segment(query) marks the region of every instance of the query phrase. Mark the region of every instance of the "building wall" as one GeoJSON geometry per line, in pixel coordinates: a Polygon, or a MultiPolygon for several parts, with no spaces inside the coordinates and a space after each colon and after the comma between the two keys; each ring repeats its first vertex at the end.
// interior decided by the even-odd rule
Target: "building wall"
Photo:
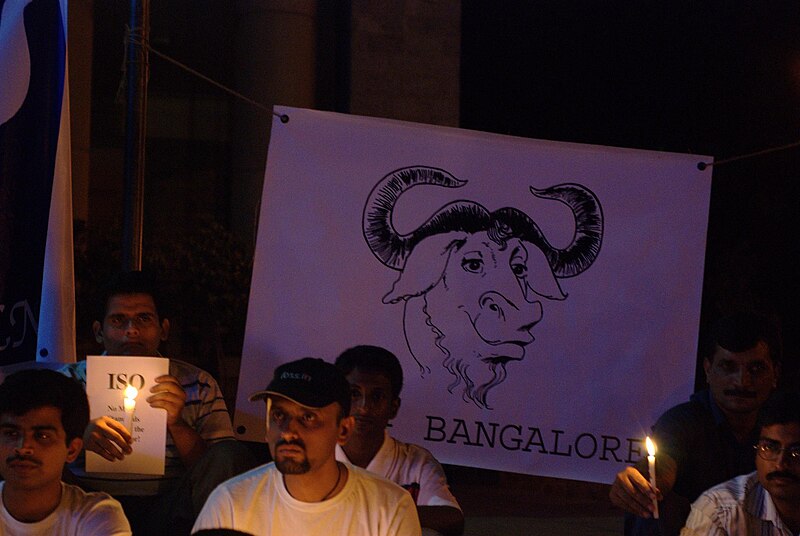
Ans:
{"type": "Polygon", "coordinates": [[[351,39],[350,112],[355,114],[450,126],[459,126],[459,89],[461,0],[352,0],[351,39]]]}

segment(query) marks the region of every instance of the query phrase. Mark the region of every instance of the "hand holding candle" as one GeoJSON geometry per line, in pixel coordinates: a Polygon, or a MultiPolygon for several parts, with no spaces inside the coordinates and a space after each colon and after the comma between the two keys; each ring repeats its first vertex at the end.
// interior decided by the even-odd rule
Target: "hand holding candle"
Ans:
{"type": "Polygon", "coordinates": [[[126,416],[126,426],[131,434],[133,434],[133,420],[136,401],[135,400],[138,395],[138,390],[129,384],[124,391],[124,409],[126,416]]]}
{"type": "MultiPolygon", "coordinates": [[[[655,494],[656,488],[655,450],[656,452],[655,444],[648,436],[646,439],[646,447],[648,454],[648,465],[650,481],[650,484],[655,494]]],[[[658,520],[659,516],[658,505],[658,500],[654,496],[653,503],[654,508],[653,511],[653,518],[658,520]]]]}

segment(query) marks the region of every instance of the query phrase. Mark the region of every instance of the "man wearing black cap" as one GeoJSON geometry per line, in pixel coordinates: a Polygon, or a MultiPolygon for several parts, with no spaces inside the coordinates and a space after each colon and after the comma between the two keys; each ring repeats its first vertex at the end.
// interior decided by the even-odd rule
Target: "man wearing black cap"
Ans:
{"type": "Polygon", "coordinates": [[[249,400],[265,400],[267,407],[266,438],[274,461],[225,482],[212,493],[199,515],[193,530],[221,528],[232,529],[259,535],[298,534],[369,534],[374,536],[391,535],[420,535],[421,531],[415,506],[409,494],[396,484],[335,459],[335,446],[346,441],[353,428],[353,418],[348,416],[351,402],[350,386],[342,373],[334,366],[319,359],[305,358],[279,366],[267,388],[252,395],[249,400]]]}

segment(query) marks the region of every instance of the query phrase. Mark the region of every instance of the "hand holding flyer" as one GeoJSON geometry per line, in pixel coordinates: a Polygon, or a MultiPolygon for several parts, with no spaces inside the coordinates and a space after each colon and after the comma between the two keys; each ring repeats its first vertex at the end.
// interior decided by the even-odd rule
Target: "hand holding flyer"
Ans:
{"type": "Polygon", "coordinates": [[[114,356],[87,356],[87,393],[90,405],[90,418],[95,419],[106,416],[117,421],[127,429],[132,437],[134,451],[120,460],[110,461],[91,451],[86,451],[86,472],[131,473],[159,475],[164,474],[166,430],[166,412],[158,408],[153,408],[141,398],[137,400],[138,393],[146,393],[155,383],[155,378],[169,373],[169,360],[165,358],[114,356]]]}

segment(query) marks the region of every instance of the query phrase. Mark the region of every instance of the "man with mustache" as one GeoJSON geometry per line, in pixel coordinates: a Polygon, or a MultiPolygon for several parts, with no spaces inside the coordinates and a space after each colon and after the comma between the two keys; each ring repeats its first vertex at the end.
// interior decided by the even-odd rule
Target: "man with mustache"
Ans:
{"type": "Polygon", "coordinates": [[[346,377],[351,389],[351,415],[355,420],[355,426],[346,443],[336,447],[336,456],[338,460],[351,463],[397,483],[410,492],[416,504],[420,522],[426,534],[458,535],[464,531],[464,516],[457,501],[450,491],[443,468],[429,451],[416,445],[404,443],[391,437],[386,429],[389,421],[396,417],[401,401],[399,397],[403,382],[402,367],[394,354],[381,347],[362,345],[345,350],[336,360],[335,364],[346,377]]]}
{"type": "Polygon", "coordinates": [[[694,502],[686,526],[681,532],[681,536],[713,536],[721,534],[733,536],[792,536],[800,534],[800,394],[793,392],[779,394],[765,404],[760,415],[761,432],[755,451],[756,472],[742,475],[709,489],[694,502]]]}
{"type": "MultiPolygon", "coordinates": [[[[135,532],[139,534],[156,534],[169,524],[172,534],[187,534],[207,497],[219,483],[256,465],[254,458],[248,449],[234,439],[231,421],[222,393],[215,379],[207,372],[188,362],[170,358],[168,374],[155,378],[156,385],[139,397],[154,408],[163,409],[167,415],[167,435],[165,449],[165,474],[161,476],[114,473],[93,474],[85,472],[83,456],[69,467],[82,487],[108,492],[120,500],[128,513],[135,532]]],[[[125,356],[163,357],[158,348],[169,336],[170,327],[160,289],[153,274],[139,271],[117,273],[102,290],[102,295],[92,328],[97,342],[102,343],[106,355],[125,356]]],[[[110,461],[122,460],[134,450],[133,438],[125,426],[108,415],[90,421],[83,438],[85,449],[96,453],[110,461]]],[[[86,360],[64,366],[62,372],[86,384],[86,360]]]]}
{"type": "Polygon", "coordinates": [[[206,529],[231,529],[260,536],[284,535],[343,534],[379,536],[419,536],[421,531],[415,507],[410,495],[396,484],[357,467],[335,460],[335,446],[346,442],[354,426],[353,417],[348,416],[351,403],[350,387],[344,376],[335,366],[320,359],[304,358],[277,367],[272,380],[264,390],[251,394],[250,401],[264,400],[266,404],[266,438],[273,461],[234,478],[217,487],[204,506],[193,529],[194,533],[206,529]]]}
{"type": "Polygon", "coordinates": [[[752,447],[758,440],[757,418],[759,410],[776,386],[780,370],[781,348],[780,331],[775,322],[761,315],[745,312],[723,317],[713,325],[710,339],[705,342],[703,365],[709,388],[694,394],[688,402],[670,409],[660,417],[654,426],[652,434],[658,447],[657,464],[657,490],[650,487],[646,459],[618,473],[610,491],[611,502],[626,511],[625,534],[632,535],[658,534],[664,536],[677,535],[688,515],[691,503],[705,490],[740,474],[751,472],[754,468],[752,447]],[[653,499],[658,497],[660,518],[653,519],[653,499]]]}
{"type": "Polygon", "coordinates": [[[61,478],[65,463],[75,460],[82,447],[82,435],[89,418],[88,402],[82,387],[75,381],[51,370],[25,370],[9,375],[0,386],[0,473],[6,481],[0,483],[0,533],[21,536],[51,535],[56,536],[131,536],[131,529],[120,504],[107,494],[98,492],[88,493],[75,486],[62,482],[61,478]]]}

